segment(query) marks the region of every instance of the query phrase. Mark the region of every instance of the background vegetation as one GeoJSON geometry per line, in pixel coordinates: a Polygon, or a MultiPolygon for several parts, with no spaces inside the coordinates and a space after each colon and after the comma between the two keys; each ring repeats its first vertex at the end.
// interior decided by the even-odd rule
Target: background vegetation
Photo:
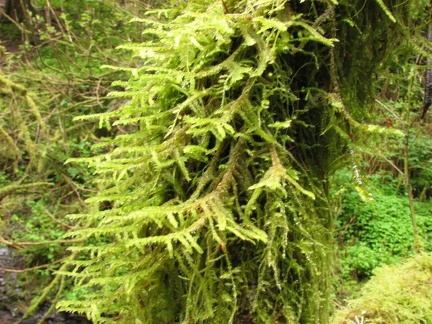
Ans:
{"type": "MultiPolygon", "coordinates": [[[[85,201],[112,186],[105,176],[94,176],[95,169],[80,162],[64,163],[70,158],[102,156],[119,144],[112,139],[134,132],[135,124],[122,123],[112,126],[116,112],[128,102],[127,96],[107,96],[108,92],[122,90],[125,81],[139,79],[138,75],[129,76],[130,69],[144,65],[140,52],[118,51],[117,46],[143,42],[148,35],[142,36],[143,29],[170,21],[176,15],[169,11],[164,11],[148,20],[130,22],[131,18],[142,17],[151,9],[169,7],[169,1],[58,1],[37,0],[19,14],[2,10],[0,24],[1,45],[0,100],[0,243],[13,254],[13,263],[2,263],[2,271],[18,274],[18,279],[9,285],[6,293],[10,297],[2,307],[31,317],[49,299],[47,314],[54,311],[55,302],[60,299],[81,302],[88,289],[72,290],[72,280],[60,274],[68,269],[65,260],[84,263],[92,253],[78,248],[82,246],[104,247],[111,241],[105,236],[87,235],[69,238],[63,236],[76,229],[85,230],[96,226],[91,219],[65,217],[69,214],[85,214],[102,215],[119,201],[101,198],[85,201]],[[100,122],[76,117],[107,113],[108,118],[100,122]],[[74,253],[66,249],[75,246],[74,253]],[[106,64],[117,68],[105,69],[106,64]]],[[[413,254],[417,250],[431,251],[432,220],[430,200],[432,179],[432,150],[430,116],[423,120],[419,119],[424,98],[424,75],[428,45],[425,40],[429,20],[427,3],[413,1],[410,17],[397,17],[413,27],[411,36],[416,42],[385,42],[390,54],[375,71],[380,73],[361,76],[365,86],[356,88],[360,95],[368,95],[369,111],[352,110],[353,117],[388,130],[385,136],[365,136],[361,127],[342,128],[340,142],[354,150],[345,152],[349,167],[338,170],[329,180],[332,214],[337,215],[335,235],[338,245],[339,267],[334,269],[335,305],[340,308],[371,277],[375,268],[383,264],[392,264],[413,254]],[[418,230],[420,242],[413,231],[412,205],[418,230]],[[391,135],[398,129],[403,136],[391,135]]],[[[231,86],[234,99],[239,81],[256,66],[250,60],[242,70],[230,70],[232,80],[225,79],[225,86],[231,86]]],[[[372,61],[362,61],[366,66],[350,66],[348,59],[342,68],[347,71],[346,88],[372,61]]],[[[232,236],[212,243],[214,258],[235,242],[232,236]]],[[[291,127],[275,120],[276,137],[285,134],[284,142],[295,133],[281,132],[291,127]]],[[[189,156],[205,164],[205,154],[190,145],[189,156]]],[[[364,45],[360,41],[355,44],[348,44],[353,52],[341,53],[346,57],[353,57],[364,45]]],[[[240,270],[226,261],[226,279],[240,270]]],[[[420,256],[412,262],[426,269],[429,258],[420,256]]],[[[364,288],[367,295],[378,282],[386,282],[380,277],[364,288]]],[[[163,98],[167,106],[180,94],[172,93],[163,98]]],[[[384,50],[368,43],[368,49],[376,56],[384,50]]],[[[321,53],[323,49],[319,46],[306,49],[305,53],[321,53]]],[[[249,39],[242,26],[234,37],[249,39]]],[[[232,131],[226,128],[215,131],[216,137],[232,131]]],[[[342,3],[347,13],[359,9],[342,3]]],[[[248,310],[247,299],[243,299],[239,309],[248,310]]],[[[256,18],[255,14],[243,17],[245,23],[256,18]]],[[[360,20],[347,21],[340,24],[363,24],[360,20]]],[[[345,92],[350,100],[359,94],[345,92]]],[[[298,4],[297,11],[311,10],[298,4]]],[[[381,1],[377,1],[373,7],[378,12],[381,1]]],[[[256,248],[253,244],[242,243],[246,248],[256,248]]],[[[298,122],[296,130],[308,127],[298,122]]],[[[229,284],[242,287],[240,280],[229,284]]],[[[305,37],[298,26],[298,38],[305,37]]],[[[225,160],[218,170],[229,166],[225,160]]],[[[226,1],[227,10],[236,10],[226,1]]],[[[262,159],[262,164],[271,164],[269,160],[262,159]]],[[[317,18],[311,14],[307,18],[312,21],[317,18]]],[[[409,280],[404,277],[394,285],[409,280]]],[[[188,311],[195,316],[209,316],[188,311]]],[[[317,79],[323,77],[318,72],[314,72],[317,79]]],[[[177,193],[188,190],[173,188],[177,193]]],[[[236,321],[249,316],[244,313],[236,321]]],[[[340,30],[352,32],[353,27],[340,30]]],[[[154,293],[159,295],[162,291],[160,287],[154,293]]],[[[425,299],[419,307],[428,305],[425,299]]],[[[360,318],[364,314],[351,312],[360,318]]],[[[104,314],[112,318],[119,314],[104,314]]],[[[186,268],[192,265],[179,262],[186,268]]],[[[129,45],[132,50],[143,50],[129,45]]],[[[387,15],[385,7],[380,14],[387,15]]],[[[258,307],[266,312],[267,306],[258,307]]],[[[388,32],[384,24],[381,30],[388,32]]],[[[207,63],[216,65],[217,60],[207,63]]],[[[230,317],[232,313],[220,315],[230,317]]]]}
{"type": "Polygon", "coordinates": [[[129,65],[131,59],[114,49],[126,40],[135,41],[140,39],[140,25],[127,23],[132,17],[147,9],[152,3],[132,1],[38,1],[25,8],[26,16],[12,16],[17,11],[2,12],[1,19],[2,50],[0,80],[1,87],[0,106],[0,155],[1,241],[13,253],[15,268],[9,271],[19,271],[18,281],[8,286],[6,307],[14,312],[26,312],[32,299],[36,301],[29,314],[46,299],[58,298],[65,285],[64,280],[54,276],[53,271],[58,270],[63,259],[71,257],[65,248],[73,244],[81,244],[75,240],[63,240],[63,234],[77,226],[86,226],[65,218],[67,214],[87,210],[84,200],[99,190],[91,181],[93,171],[79,164],[65,165],[67,158],[82,156],[91,156],[99,152],[91,146],[116,133],[120,129],[100,129],[93,123],[72,121],[76,116],[117,109],[122,101],[106,98],[111,82],[123,78],[122,73],[110,71],[101,68],[103,64],[129,65]],[[38,303],[36,296],[42,296],[38,303]],[[44,286],[49,288],[42,292],[44,286]]]}

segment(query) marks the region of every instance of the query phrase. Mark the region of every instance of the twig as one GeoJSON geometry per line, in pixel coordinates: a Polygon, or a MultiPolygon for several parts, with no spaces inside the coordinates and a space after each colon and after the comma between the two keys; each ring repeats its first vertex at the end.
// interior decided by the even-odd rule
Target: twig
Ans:
{"type": "Polygon", "coordinates": [[[71,188],[76,195],[80,203],[84,204],[84,202],[81,197],[81,196],[77,190],[76,189],[76,184],[68,177],[64,174],[62,174],[62,176],[69,184],[71,188]]]}
{"type": "Polygon", "coordinates": [[[58,260],[56,261],[51,263],[33,267],[29,268],[21,269],[12,269],[0,267],[0,271],[8,272],[13,273],[22,273],[40,269],[46,268],[54,264],[56,264],[61,262],[64,260],[58,260]]]}
{"type": "Polygon", "coordinates": [[[224,12],[225,14],[229,14],[230,12],[224,0],[220,0],[222,1],[223,9],[224,7],[224,12]]]}
{"type": "MultiPolygon", "coordinates": [[[[64,275],[57,273],[55,277],[47,287],[43,290],[41,295],[31,304],[26,313],[23,317],[23,319],[27,318],[32,315],[41,304],[48,298],[48,294],[59,284],[57,291],[57,294],[61,293],[64,287],[63,282],[64,275]]],[[[66,258],[70,260],[74,260],[78,256],[78,252],[76,251],[66,258]]],[[[63,263],[58,272],[65,271],[69,265],[67,263],[63,263]]],[[[46,314],[48,314],[53,310],[50,308],[46,314]]]]}
{"type": "Polygon", "coordinates": [[[404,172],[401,170],[392,162],[384,156],[382,155],[377,155],[382,158],[392,166],[399,174],[404,175],[404,172]]]}
{"type": "Polygon", "coordinates": [[[392,114],[393,117],[397,119],[400,119],[400,117],[399,117],[393,112],[384,104],[379,100],[377,99],[374,100],[383,107],[391,114],[392,114]]]}
{"type": "Polygon", "coordinates": [[[75,227],[60,221],[59,220],[55,218],[55,216],[50,213],[45,207],[42,207],[45,213],[56,222],[63,226],[68,228],[70,229],[74,229],[75,227]]]}
{"type": "Polygon", "coordinates": [[[62,240],[42,241],[38,242],[18,242],[8,241],[1,237],[0,238],[0,242],[7,245],[21,248],[21,249],[26,247],[27,246],[33,246],[51,244],[75,243],[82,242],[84,241],[84,239],[80,239],[62,240]]]}

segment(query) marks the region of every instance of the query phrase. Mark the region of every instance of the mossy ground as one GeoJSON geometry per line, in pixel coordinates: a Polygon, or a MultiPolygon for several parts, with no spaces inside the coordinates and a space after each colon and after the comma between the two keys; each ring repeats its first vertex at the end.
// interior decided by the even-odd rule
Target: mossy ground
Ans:
{"type": "Polygon", "coordinates": [[[420,323],[432,323],[432,254],[420,254],[406,260],[401,264],[381,267],[374,270],[374,275],[371,279],[363,288],[359,297],[350,301],[347,308],[337,311],[332,324],[358,323],[372,323],[376,324],[401,323],[407,324],[420,323]]]}

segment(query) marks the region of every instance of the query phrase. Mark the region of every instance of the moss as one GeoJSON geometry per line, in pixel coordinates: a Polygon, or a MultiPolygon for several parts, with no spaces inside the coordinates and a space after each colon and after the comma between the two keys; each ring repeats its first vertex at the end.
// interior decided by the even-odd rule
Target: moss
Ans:
{"type": "Polygon", "coordinates": [[[356,323],[356,319],[364,318],[364,323],[432,323],[432,254],[419,254],[405,261],[401,264],[389,266],[384,266],[376,269],[372,278],[362,289],[360,297],[349,302],[347,307],[337,312],[333,324],[346,323],[356,323]]]}
{"type": "MultiPolygon", "coordinates": [[[[57,306],[63,310],[84,313],[96,323],[111,322],[118,316],[121,323],[138,322],[237,323],[247,318],[256,323],[328,323],[331,310],[330,283],[334,244],[332,240],[333,218],[327,197],[327,180],[335,170],[335,161],[347,161],[355,147],[349,132],[368,135],[385,132],[380,127],[362,124],[368,107],[363,94],[372,87],[370,80],[386,53],[380,49],[388,42],[380,37],[388,34],[388,12],[380,9],[377,3],[363,11],[363,1],[335,6],[333,2],[299,1],[227,1],[225,9],[220,1],[197,0],[159,14],[176,18],[171,20],[135,19],[146,24],[144,44],[127,43],[120,48],[131,50],[133,59],[142,61],[136,68],[130,68],[131,78],[126,82],[115,82],[126,91],[111,92],[111,96],[128,101],[117,110],[100,114],[81,116],[76,120],[98,120],[101,126],[121,125],[128,131],[104,143],[116,148],[99,156],[69,161],[84,162],[95,168],[96,180],[104,186],[89,202],[110,203],[111,209],[70,216],[75,219],[89,219],[93,226],[67,233],[80,238],[101,237],[113,242],[102,247],[90,246],[74,247],[75,251],[92,254],[88,260],[73,260],[66,275],[76,278],[76,288],[87,290],[82,301],[61,301],[57,306]],[[353,68],[343,66],[350,41],[365,39],[377,47],[361,48],[352,56],[353,68]],[[362,16],[367,23],[365,31],[347,26],[346,19],[355,18],[354,25],[363,26],[362,16]],[[349,78],[355,72],[363,78],[349,78]]],[[[391,6],[397,14],[404,6],[391,6]]],[[[391,37],[402,37],[397,30],[391,37]]]]}

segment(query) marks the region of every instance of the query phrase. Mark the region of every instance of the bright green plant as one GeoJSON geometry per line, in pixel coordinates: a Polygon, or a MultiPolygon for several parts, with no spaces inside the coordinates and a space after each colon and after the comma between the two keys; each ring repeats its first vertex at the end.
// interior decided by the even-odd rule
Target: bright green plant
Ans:
{"type": "Polygon", "coordinates": [[[362,323],[399,323],[403,324],[418,323],[430,323],[432,320],[432,295],[430,287],[432,268],[432,258],[430,254],[421,253],[398,264],[390,266],[385,266],[375,269],[373,278],[362,288],[360,297],[350,301],[347,307],[342,309],[337,312],[332,322],[333,324],[352,323],[358,323],[356,319],[363,319],[362,323]]]}
{"type": "MultiPolygon", "coordinates": [[[[412,249],[414,241],[413,231],[409,211],[409,205],[406,195],[397,195],[396,183],[393,187],[379,182],[383,177],[375,175],[375,190],[372,190],[373,202],[364,202],[354,189],[346,190],[341,203],[342,209],[337,221],[337,236],[341,246],[342,275],[345,279],[353,276],[357,279],[366,279],[370,277],[374,268],[383,264],[392,263],[413,253],[412,249]]],[[[430,242],[432,223],[429,203],[415,203],[420,236],[423,240],[428,251],[432,249],[430,242]]]]}
{"type": "MultiPolygon", "coordinates": [[[[366,140],[361,134],[401,133],[359,123],[369,102],[364,99],[371,89],[371,78],[385,57],[389,24],[394,24],[396,15],[402,24],[407,9],[403,6],[392,6],[390,11],[382,1],[337,4],[331,1],[191,1],[175,9],[156,12],[157,16],[136,20],[147,25],[143,43],[122,45],[141,63],[135,68],[111,68],[130,71],[132,77],[126,82],[114,82],[125,89],[110,95],[129,100],[116,111],[79,117],[78,120],[98,120],[101,127],[121,126],[125,132],[99,146],[107,152],[91,158],[75,159],[95,167],[96,181],[101,187],[100,193],[87,201],[96,205],[109,202],[111,208],[69,216],[92,225],[70,232],[67,236],[85,239],[103,237],[108,244],[75,246],[71,250],[90,254],[87,260],[69,260],[70,270],[58,272],[75,278],[75,286],[83,292],[83,300],[63,300],[58,306],[64,310],[85,313],[93,322],[152,323],[217,323],[248,322],[327,323],[331,312],[330,283],[333,248],[332,238],[333,218],[328,205],[328,178],[339,165],[345,163],[350,149],[366,140]],[[350,132],[356,132],[360,139],[354,143],[350,132]],[[352,61],[345,60],[348,50],[352,61]]],[[[392,39],[398,35],[400,24],[396,26],[392,39]]],[[[360,177],[356,174],[358,188],[362,185],[360,177]]]]}

